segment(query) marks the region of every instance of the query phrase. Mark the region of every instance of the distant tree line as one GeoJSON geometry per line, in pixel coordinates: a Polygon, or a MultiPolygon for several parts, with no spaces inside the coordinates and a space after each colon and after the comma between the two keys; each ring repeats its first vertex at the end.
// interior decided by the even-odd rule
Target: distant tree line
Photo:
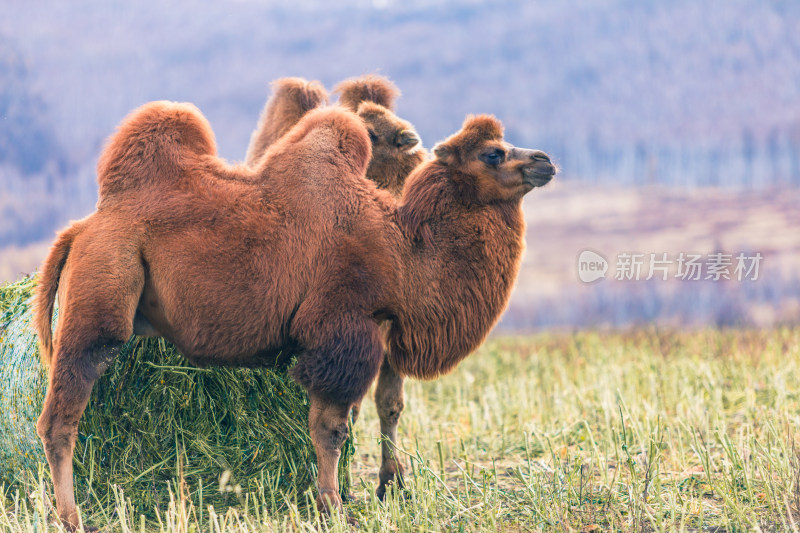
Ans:
{"type": "Polygon", "coordinates": [[[375,71],[393,78],[404,92],[397,111],[416,125],[427,147],[456,130],[467,113],[492,112],[502,119],[511,143],[548,150],[562,168],[562,180],[628,186],[656,184],[683,187],[799,187],[800,181],[800,46],[796,37],[800,16],[800,3],[787,0],[696,1],[575,0],[546,4],[517,0],[493,2],[422,1],[384,2],[302,0],[267,2],[207,3],[200,8],[190,0],[175,0],[154,11],[120,0],[83,0],[73,3],[48,1],[16,3],[10,15],[0,20],[0,245],[49,238],[60,223],[90,211],[95,200],[94,167],[104,140],[126,113],[146,101],[161,98],[194,101],[212,122],[223,157],[241,159],[273,78],[294,74],[320,80],[330,87],[343,78],[375,71]]]}

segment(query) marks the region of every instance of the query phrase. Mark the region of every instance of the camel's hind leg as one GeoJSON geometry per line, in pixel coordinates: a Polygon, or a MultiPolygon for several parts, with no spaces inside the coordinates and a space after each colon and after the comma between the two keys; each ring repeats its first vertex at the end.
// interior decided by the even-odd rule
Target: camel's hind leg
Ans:
{"type": "Polygon", "coordinates": [[[88,402],[93,385],[117,355],[122,345],[132,334],[133,317],[143,285],[144,273],[138,262],[124,269],[112,259],[106,259],[103,270],[97,270],[90,260],[73,260],[64,288],[54,357],[49,372],[49,384],[42,411],[37,424],[37,432],[42,440],[53,480],[58,515],[67,529],[74,530],[79,526],[73,486],[73,454],[78,432],[78,424],[88,402]]]}
{"type": "Polygon", "coordinates": [[[77,354],[59,351],[50,373],[50,384],[45,398],[44,407],[37,424],[37,431],[43,443],[54,486],[58,515],[65,527],[71,530],[78,528],[78,517],[74,494],[73,479],[73,454],[78,432],[78,424],[88,402],[93,385],[103,368],[108,365],[118,353],[122,343],[117,341],[108,341],[95,347],[84,350],[77,354]]]}
{"type": "Polygon", "coordinates": [[[384,498],[388,486],[393,483],[402,488],[403,484],[402,476],[403,472],[403,467],[396,454],[397,428],[400,416],[404,407],[403,377],[399,376],[391,367],[386,357],[385,357],[381,367],[375,392],[375,401],[380,422],[382,458],[379,474],[379,485],[375,493],[380,499],[384,498]]]}

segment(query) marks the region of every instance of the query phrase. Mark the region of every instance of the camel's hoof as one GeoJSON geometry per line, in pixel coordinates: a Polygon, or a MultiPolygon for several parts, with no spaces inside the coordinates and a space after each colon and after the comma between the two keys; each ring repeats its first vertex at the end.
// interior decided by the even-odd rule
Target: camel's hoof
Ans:
{"type": "Polygon", "coordinates": [[[404,484],[400,481],[391,480],[381,483],[376,490],[376,495],[379,500],[384,501],[389,487],[392,487],[393,493],[398,494],[407,495],[408,493],[405,489],[404,484]]]}
{"type": "Polygon", "coordinates": [[[395,493],[399,491],[404,491],[404,480],[403,482],[404,468],[400,463],[391,463],[387,466],[382,466],[381,470],[379,473],[379,485],[376,491],[376,496],[382,501],[384,500],[388,487],[393,485],[395,493]]]}
{"type": "MultiPolygon", "coordinates": [[[[344,508],[341,499],[338,494],[331,491],[324,491],[323,493],[318,495],[316,499],[317,508],[322,515],[329,516],[336,513],[340,514],[347,522],[351,526],[357,527],[359,524],[357,520],[348,512],[344,508]]],[[[355,497],[351,494],[349,494],[344,498],[348,501],[354,501],[355,497]]]]}
{"type": "Polygon", "coordinates": [[[330,514],[336,512],[341,512],[343,508],[342,505],[342,501],[338,493],[328,490],[326,490],[317,495],[316,502],[318,511],[322,514],[330,514]]]}

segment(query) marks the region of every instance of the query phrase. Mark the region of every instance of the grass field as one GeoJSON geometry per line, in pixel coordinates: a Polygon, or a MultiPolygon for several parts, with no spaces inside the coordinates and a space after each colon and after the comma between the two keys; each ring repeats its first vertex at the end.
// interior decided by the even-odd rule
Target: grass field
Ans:
{"type": "MultiPolygon", "coordinates": [[[[411,382],[406,385],[406,409],[401,420],[398,452],[407,464],[407,491],[379,503],[373,495],[380,455],[377,416],[372,402],[366,401],[357,428],[358,451],[353,471],[356,500],[348,505],[348,513],[362,531],[800,531],[800,328],[763,331],[580,333],[494,339],[450,375],[432,383],[411,382]]],[[[347,530],[351,527],[341,518],[321,519],[304,500],[287,502],[266,486],[259,494],[241,495],[229,509],[212,509],[190,503],[200,496],[191,479],[176,480],[175,503],[146,518],[132,513],[125,502],[136,495],[119,494],[117,508],[95,512],[87,521],[108,531],[216,532],[347,530]]],[[[0,531],[33,533],[54,530],[47,490],[5,497],[0,515],[0,531]]]]}

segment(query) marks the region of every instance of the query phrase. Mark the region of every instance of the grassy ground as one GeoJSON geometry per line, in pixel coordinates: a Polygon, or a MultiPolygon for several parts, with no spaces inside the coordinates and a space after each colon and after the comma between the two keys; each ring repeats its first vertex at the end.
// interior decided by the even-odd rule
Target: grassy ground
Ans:
{"type": "MultiPolygon", "coordinates": [[[[362,531],[800,531],[800,338],[800,329],[733,331],[676,334],[658,333],[546,335],[493,340],[450,375],[433,383],[408,383],[406,409],[401,421],[399,451],[408,467],[407,492],[382,503],[373,498],[379,455],[377,415],[371,402],[366,402],[357,428],[358,450],[353,473],[356,499],[347,509],[362,531]]],[[[88,517],[90,523],[112,531],[217,532],[346,530],[350,527],[339,517],[328,520],[318,517],[303,499],[286,502],[267,486],[257,494],[238,496],[238,503],[225,510],[191,504],[182,494],[199,489],[188,479],[175,481],[175,502],[156,511],[156,519],[145,519],[130,512],[126,500],[138,496],[119,494],[117,507],[88,517]]],[[[1,499],[0,531],[27,532],[54,530],[47,490],[1,499]]]]}

